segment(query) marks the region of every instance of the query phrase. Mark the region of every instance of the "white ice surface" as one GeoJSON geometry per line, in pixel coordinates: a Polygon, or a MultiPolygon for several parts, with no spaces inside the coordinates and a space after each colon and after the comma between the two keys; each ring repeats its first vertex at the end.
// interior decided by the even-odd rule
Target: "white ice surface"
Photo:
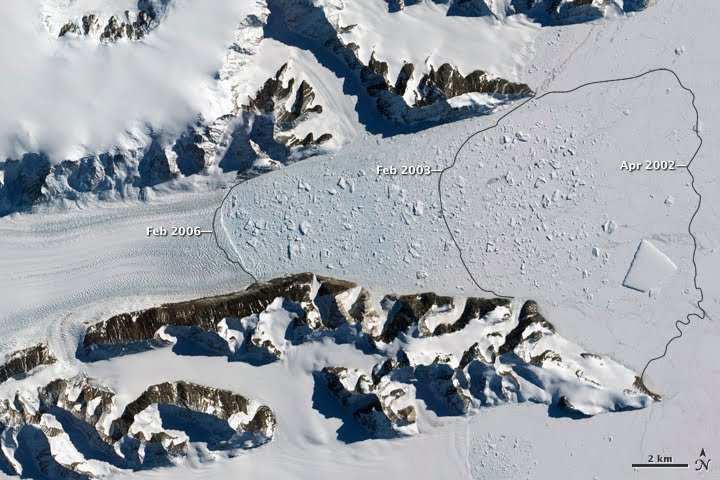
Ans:
{"type": "MultiPolygon", "coordinates": [[[[580,92],[529,103],[497,129],[472,138],[458,157],[455,168],[443,175],[443,200],[448,222],[463,252],[465,262],[481,285],[502,294],[538,300],[550,318],[570,330],[565,336],[607,354],[619,352],[639,371],[656,346],[618,342],[618,329],[627,340],[638,334],[636,329],[650,318],[675,318],[696,295],[692,285],[692,240],[686,228],[697,198],[687,184],[690,176],[682,169],[665,172],[628,172],[620,169],[621,161],[653,158],[686,161],[698,144],[692,132],[690,96],[677,88],[669,74],[659,74],[626,84],[596,86],[580,92]],[[676,260],[680,274],[668,280],[661,297],[641,297],[621,286],[631,257],[644,237],[650,238],[676,260]],[[588,331],[588,325],[610,316],[613,330],[588,331]],[[663,203],[668,193],[677,199],[671,208],[663,203]],[[616,229],[602,228],[613,221],[616,229]]],[[[421,133],[384,139],[370,136],[359,138],[332,159],[310,159],[285,171],[274,172],[249,181],[233,190],[221,211],[223,228],[218,230],[220,240],[229,251],[238,252],[246,268],[262,277],[274,277],[290,271],[309,271],[351,279],[375,291],[382,291],[391,272],[395,289],[401,292],[433,290],[450,295],[459,287],[477,291],[469,284],[456,250],[441,215],[437,189],[438,175],[377,175],[377,166],[428,165],[437,169],[450,162],[463,138],[492,122],[492,118],[433,128],[421,133]]]]}
{"type": "Polygon", "coordinates": [[[677,270],[677,266],[669,258],[650,242],[646,240],[642,240],[639,245],[623,283],[624,286],[643,292],[647,292],[659,284],[677,270]]]}
{"type": "MultiPolygon", "coordinates": [[[[49,335],[72,352],[76,345],[77,324],[163,301],[234,290],[250,281],[220,259],[211,238],[203,237],[200,242],[144,238],[144,224],[162,221],[209,221],[217,199],[215,194],[163,200],[170,203],[124,206],[112,211],[95,209],[52,217],[0,219],[0,259],[3,271],[0,286],[0,314],[3,348],[27,345],[49,335]]],[[[712,314],[707,321],[694,321],[681,338],[670,346],[670,355],[647,370],[650,386],[665,396],[662,402],[644,411],[605,415],[582,421],[548,418],[545,406],[526,405],[484,410],[472,424],[469,434],[479,440],[481,467],[495,478],[517,463],[519,474],[509,473],[504,478],[581,478],[696,479],[697,472],[633,472],[628,464],[646,459],[649,453],[664,453],[692,463],[703,446],[709,450],[720,441],[720,428],[715,421],[718,369],[717,360],[718,330],[712,314]]],[[[703,151],[694,164],[698,188],[705,197],[694,227],[699,241],[699,282],[705,286],[706,308],[717,312],[720,286],[713,275],[720,270],[717,239],[718,210],[706,207],[720,202],[718,163],[710,152],[720,151],[720,107],[716,80],[720,74],[715,43],[719,3],[706,0],[692,4],[660,0],[646,11],[610,25],[596,24],[549,29],[537,38],[535,56],[521,77],[539,89],[572,87],[583,81],[632,74],[656,65],[670,65],[695,91],[702,117],[703,151]],[[682,55],[674,53],[682,45],[682,55]]],[[[330,442],[340,422],[313,414],[316,421],[286,433],[279,429],[276,449],[257,450],[250,455],[210,464],[188,463],[177,469],[138,473],[129,478],[193,478],[226,478],[246,473],[257,478],[367,478],[368,472],[400,478],[466,478],[468,440],[464,421],[403,441],[364,442],[347,447],[330,442]],[[335,422],[329,431],[323,422],[335,422]]],[[[610,354],[623,364],[641,368],[645,360],[661,353],[667,339],[675,335],[674,322],[692,308],[689,298],[673,302],[662,315],[647,314],[647,303],[628,302],[621,310],[639,321],[627,322],[625,316],[602,315],[589,319],[577,315],[577,304],[559,302],[546,312],[565,337],[610,354]]],[[[160,362],[160,356],[173,355],[166,350],[126,358],[124,364],[96,364],[95,374],[131,384],[136,371],[148,372],[147,380],[174,378],[211,382],[206,372],[214,372],[218,384],[283,400],[273,407],[292,421],[305,422],[294,399],[311,396],[310,383],[292,392],[265,368],[243,368],[237,363],[224,367],[224,360],[189,357],[160,362]]],[[[426,278],[449,293],[457,286],[476,294],[455,258],[448,253],[437,269],[428,269],[426,278]]],[[[472,121],[439,130],[427,143],[439,146],[436,159],[418,143],[410,158],[431,158],[434,164],[448,159],[447,142],[460,140],[478,122],[472,121]]],[[[378,283],[391,276],[397,291],[416,291],[415,271],[407,278],[395,278],[399,272],[388,270],[377,276],[378,283]]],[[[662,204],[667,194],[659,190],[657,199],[670,217],[676,207],[687,208],[693,197],[677,196],[672,208],[662,204]]],[[[666,242],[686,247],[686,239],[669,236],[666,242]]],[[[5,33],[28,25],[8,21],[5,33]]],[[[639,239],[628,246],[626,259],[630,259],[639,239]]],[[[378,139],[378,150],[395,140],[378,139]]],[[[428,192],[435,188],[430,181],[425,186],[428,192]]],[[[687,277],[676,274],[668,282],[687,277]]],[[[650,114],[653,120],[667,116],[650,114]]],[[[616,234],[625,229],[619,222],[616,234]]],[[[598,308],[605,306],[596,296],[598,308]]]]}

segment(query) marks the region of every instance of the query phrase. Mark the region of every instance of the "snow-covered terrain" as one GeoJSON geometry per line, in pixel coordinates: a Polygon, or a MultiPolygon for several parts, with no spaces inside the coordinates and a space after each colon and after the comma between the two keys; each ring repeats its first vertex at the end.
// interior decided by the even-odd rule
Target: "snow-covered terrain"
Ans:
{"type": "Polygon", "coordinates": [[[3,103],[0,109],[0,402],[0,477],[74,478],[73,469],[108,478],[534,478],[694,478],[701,449],[715,461],[720,430],[713,421],[717,395],[718,233],[718,127],[716,2],[629,1],[389,0],[156,1],[30,0],[0,6],[8,20],[0,33],[3,103]],[[293,300],[291,291],[222,311],[200,297],[234,298],[251,283],[303,271],[359,283],[329,288],[303,278],[293,283],[306,298],[293,300]],[[682,89],[668,70],[613,84],[592,85],[569,94],[540,96],[594,81],[631,76],[659,67],[670,68],[694,94],[682,89]],[[687,469],[632,469],[650,456],[690,464],[687,469]],[[152,229],[177,227],[214,231],[196,236],[154,235],[152,229]],[[689,172],[684,166],[697,146],[692,95],[704,144],[689,172]],[[495,129],[463,141],[533,96],[495,129]],[[431,169],[428,175],[391,175],[405,165],[431,169]],[[676,170],[645,170],[645,162],[676,162],[676,170]],[[463,315],[479,300],[492,302],[486,311],[463,315]],[[202,306],[184,313],[168,301],[202,306]]]}
{"type": "Polygon", "coordinates": [[[325,416],[338,411],[343,424],[336,439],[347,444],[366,439],[399,437],[424,433],[426,417],[463,415],[502,404],[528,402],[547,404],[552,416],[582,418],[608,412],[642,408],[661,398],[647,389],[639,376],[606,357],[589,353],[560,337],[534,301],[528,301],[516,312],[509,299],[453,298],[429,294],[377,296],[350,282],[303,274],[251,285],[245,291],[177,303],[118,315],[87,328],[76,359],[58,361],[46,345],[12,353],[1,367],[0,388],[0,447],[0,467],[15,474],[35,476],[38,471],[54,478],[84,478],[174,465],[199,455],[205,462],[224,456],[218,452],[252,449],[271,442],[277,428],[285,428],[269,407],[228,390],[176,380],[147,386],[136,398],[129,390],[146,381],[143,374],[136,375],[133,384],[107,385],[105,377],[95,377],[93,363],[117,363],[114,358],[170,346],[177,355],[193,357],[227,355],[231,364],[247,363],[265,371],[268,364],[280,363],[288,382],[301,381],[300,374],[315,379],[312,408],[325,416]],[[322,367],[316,364],[311,369],[293,353],[305,344],[326,345],[330,342],[352,345],[377,364],[369,371],[345,366],[348,359],[327,354],[322,367]],[[447,311],[431,330],[427,324],[442,308],[447,311]]]}
{"type": "Polygon", "coordinates": [[[200,3],[187,0],[146,0],[108,4],[89,0],[33,0],[6,7],[13,24],[2,32],[0,56],[7,67],[0,83],[6,99],[0,119],[0,216],[47,206],[65,208],[79,202],[142,200],[155,191],[212,189],[227,183],[226,171],[252,176],[310,156],[337,151],[362,129],[387,134],[411,131],[470,116],[487,114],[504,104],[532,94],[533,87],[521,81],[541,25],[584,22],[601,17],[616,18],[636,8],[600,2],[521,2],[487,5],[482,1],[416,2],[407,5],[384,2],[282,0],[200,3]]]}

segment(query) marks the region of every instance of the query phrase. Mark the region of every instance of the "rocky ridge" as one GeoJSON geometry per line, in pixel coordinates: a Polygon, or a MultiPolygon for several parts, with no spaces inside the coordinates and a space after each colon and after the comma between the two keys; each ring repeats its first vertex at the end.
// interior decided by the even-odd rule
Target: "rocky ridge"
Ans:
{"type": "Polygon", "coordinates": [[[359,46],[352,42],[345,42],[341,36],[353,29],[355,25],[341,25],[339,14],[345,6],[342,1],[314,3],[308,0],[299,1],[279,0],[271,3],[273,9],[284,19],[288,30],[311,39],[321,45],[342,60],[360,79],[368,95],[374,99],[378,113],[387,119],[402,125],[407,125],[423,122],[443,122],[491,112],[497,105],[478,104],[464,107],[452,106],[447,100],[469,93],[481,93],[494,96],[501,103],[532,95],[532,90],[528,85],[509,81],[479,70],[463,75],[454,65],[444,64],[437,68],[430,66],[430,71],[416,76],[416,66],[406,62],[394,82],[388,78],[388,64],[372,55],[364,62],[359,56],[359,46]]]}
{"type": "Polygon", "coordinates": [[[300,344],[330,339],[339,344],[350,344],[365,353],[386,357],[367,372],[330,364],[315,376],[373,438],[417,434],[417,398],[440,415],[465,415],[485,407],[510,403],[529,402],[547,404],[551,414],[581,418],[607,412],[645,407],[660,397],[646,389],[637,375],[609,358],[589,353],[563,339],[532,300],[524,303],[515,317],[511,301],[506,298],[455,298],[432,293],[374,296],[355,283],[309,274],[300,274],[254,284],[241,292],[163,306],[116,316],[92,326],[87,330],[80,355],[90,361],[170,345],[179,352],[227,356],[231,360],[260,365],[284,360],[287,349],[300,344]]]}
{"type": "Polygon", "coordinates": [[[49,365],[54,364],[57,360],[50,351],[47,344],[41,344],[14,352],[6,356],[4,363],[0,367],[0,384],[12,378],[22,377],[31,373],[34,369],[43,365],[49,365]]]}
{"type": "MultiPolygon", "coordinates": [[[[220,356],[258,366],[288,360],[287,352],[303,343],[332,341],[381,358],[370,370],[346,367],[330,359],[312,372],[318,389],[324,389],[348,415],[342,421],[355,423],[371,439],[420,434],[422,427],[417,421],[423,408],[442,416],[471,414],[489,406],[526,402],[548,405],[550,415],[583,418],[602,413],[642,408],[661,398],[646,387],[638,375],[607,357],[590,353],[562,338],[534,301],[528,299],[515,314],[516,303],[507,298],[450,297],[434,293],[374,295],[353,282],[303,273],[253,284],[243,291],[165,305],[118,315],[88,327],[77,353],[79,362],[90,362],[154,348],[172,347],[178,354],[220,356]]],[[[178,416],[211,427],[203,445],[210,451],[229,451],[262,445],[271,439],[277,422],[271,409],[232,392],[182,381],[170,381],[148,387],[135,400],[118,402],[118,393],[81,373],[26,388],[0,401],[0,468],[18,474],[25,468],[17,449],[31,452],[40,469],[62,478],[81,478],[101,474],[109,468],[148,468],[170,464],[173,457],[184,454],[193,443],[186,434],[170,427],[178,416]],[[78,431],[86,439],[78,443],[78,431]]],[[[55,359],[43,345],[11,354],[1,370],[5,376],[30,373],[28,381],[33,381],[35,369],[55,359]]],[[[323,402],[314,405],[322,414],[323,402]]]]}
{"type": "Polygon", "coordinates": [[[312,115],[319,115],[323,113],[323,107],[319,104],[314,104],[315,94],[312,86],[304,79],[295,90],[295,78],[291,77],[284,83],[288,66],[286,62],[276,73],[274,78],[268,79],[263,86],[244,108],[246,112],[255,116],[252,122],[253,128],[250,141],[252,145],[257,146],[259,156],[270,158],[291,158],[294,154],[292,147],[310,147],[323,144],[332,138],[332,134],[326,132],[316,136],[311,132],[301,139],[294,135],[293,130],[302,122],[312,115]],[[290,109],[285,108],[288,102],[292,103],[290,109]],[[279,147],[281,152],[274,152],[279,147]]]}
{"type": "Polygon", "coordinates": [[[117,469],[137,470],[170,465],[173,457],[185,455],[190,447],[190,439],[185,432],[164,428],[165,421],[173,424],[174,416],[214,425],[216,435],[206,440],[208,450],[229,451],[253,448],[263,445],[272,439],[276,424],[275,416],[268,407],[229,391],[178,381],[150,386],[136,399],[124,406],[121,412],[116,393],[96,382],[81,375],[70,379],[58,379],[38,388],[35,395],[17,392],[13,398],[0,400],[0,469],[11,475],[32,476],[35,469],[50,478],[84,479],[104,476],[117,469]]]}
{"type": "Polygon", "coordinates": [[[352,415],[354,419],[376,438],[416,433],[416,399],[421,399],[428,408],[440,416],[472,414],[482,408],[510,403],[532,402],[548,405],[550,415],[577,418],[585,418],[601,413],[643,408],[661,397],[648,390],[639,377],[607,358],[582,351],[557,335],[552,325],[541,315],[535,302],[529,301],[522,306],[517,325],[504,333],[492,332],[486,335],[492,338],[491,343],[475,342],[459,356],[438,352],[430,363],[400,349],[393,357],[376,364],[369,374],[359,370],[340,367],[327,367],[322,370],[328,389],[352,415]]]}
{"type": "Polygon", "coordinates": [[[70,20],[62,25],[57,33],[58,38],[66,37],[93,38],[104,44],[111,44],[123,39],[134,41],[140,40],[156,28],[167,11],[168,1],[148,0],[139,0],[136,11],[125,10],[122,16],[111,15],[106,19],[102,19],[99,14],[90,12],[77,19],[70,20]]]}
{"type": "Polygon", "coordinates": [[[90,361],[169,344],[193,345],[197,348],[210,350],[234,359],[264,363],[280,360],[287,343],[295,345],[330,337],[339,343],[352,343],[363,349],[378,350],[404,336],[420,338],[443,335],[461,330],[472,321],[507,309],[510,300],[498,298],[488,299],[468,298],[451,323],[432,322],[433,318],[455,308],[454,300],[449,297],[440,297],[431,292],[414,295],[384,295],[377,306],[368,291],[351,282],[303,273],[251,285],[244,291],[162,306],[118,315],[89,327],[85,333],[80,354],[90,361]],[[287,323],[281,338],[272,338],[268,332],[280,321],[287,323]]]}

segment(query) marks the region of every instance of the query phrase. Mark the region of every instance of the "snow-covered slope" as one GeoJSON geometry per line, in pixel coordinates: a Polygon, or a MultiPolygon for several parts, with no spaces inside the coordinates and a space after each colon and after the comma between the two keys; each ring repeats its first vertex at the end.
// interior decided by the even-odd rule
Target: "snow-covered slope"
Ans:
{"type": "Polygon", "coordinates": [[[314,155],[336,151],[363,129],[388,135],[425,128],[435,124],[488,113],[513,100],[531,95],[534,89],[520,78],[540,26],[579,22],[623,13],[619,5],[603,2],[494,2],[474,1],[424,2],[264,0],[193,2],[189,0],[147,0],[106,3],[93,0],[32,0],[3,5],[12,21],[0,34],[0,55],[6,67],[0,83],[5,100],[0,119],[0,215],[30,210],[37,204],[68,204],[148,198],[148,190],[202,190],[231,182],[226,172],[238,172],[248,177],[314,155]]]}

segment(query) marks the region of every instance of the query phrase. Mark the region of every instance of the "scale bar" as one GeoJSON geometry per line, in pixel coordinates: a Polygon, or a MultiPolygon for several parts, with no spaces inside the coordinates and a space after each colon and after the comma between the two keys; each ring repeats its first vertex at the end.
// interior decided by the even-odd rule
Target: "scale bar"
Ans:
{"type": "Polygon", "coordinates": [[[689,468],[689,464],[673,463],[633,463],[632,466],[634,468],[689,468]]]}

